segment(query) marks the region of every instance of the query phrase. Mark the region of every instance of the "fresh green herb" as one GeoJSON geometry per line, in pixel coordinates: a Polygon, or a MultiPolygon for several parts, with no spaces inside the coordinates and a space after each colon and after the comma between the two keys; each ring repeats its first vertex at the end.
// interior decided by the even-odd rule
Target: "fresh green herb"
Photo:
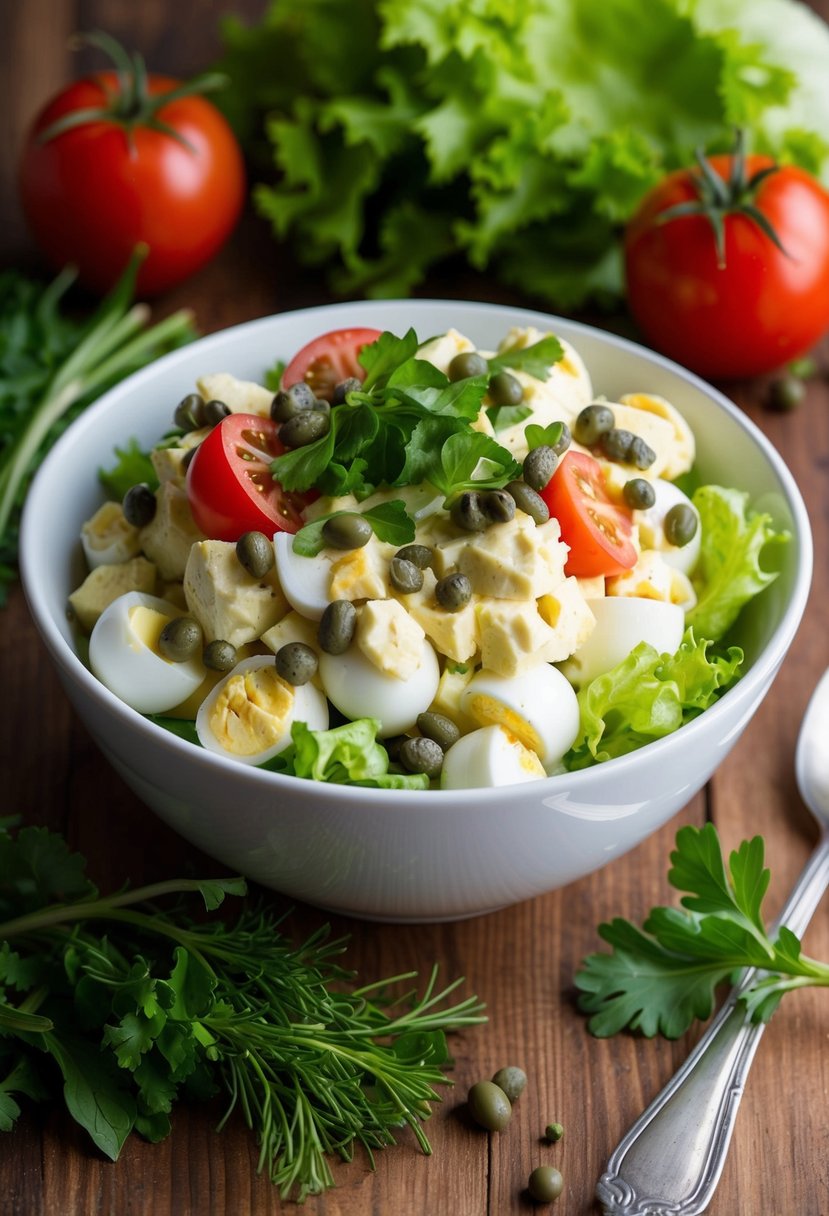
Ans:
{"type": "Polygon", "coordinates": [[[588,1024],[593,1033],[603,1038],[628,1027],[650,1037],[658,1033],[673,1039],[683,1034],[696,1018],[705,1019],[712,1013],[717,985],[727,981],[734,982],[745,967],[759,969],[740,995],[754,1021],[768,1021],[785,993],[810,985],[829,986],[829,966],[802,955],[798,938],[784,926],[769,934],[760,911],[771,873],[764,866],[764,843],[760,836],[742,842],[725,867],[716,828],[708,823],[701,829],[689,826],[678,830],[668,880],[677,890],[688,893],[681,899],[682,909],[661,906],[652,910],[642,930],[620,917],[598,927],[601,937],[613,947],[613,953],[590,954],[574,980],[581,993],[580,1008],[592,1015],[588,1024]]]}
{"type": "Polygon", "coordinates": [[[389,986],[415,978],[411,972],[377,984],[353,987],[354,976],[333,961],[346,950],[346,939],[330,940],[325,926],[297,948],[282,935],[282,921],[261,904],[246,904],[234,925],[215,918],[195,920],[182,908],[181,897],[198,893],[210,913],[229,895],[244,895],[245,883],[239,878],[166,882],[102,897],[87,877],[83,859],[44,828],[0,828],[0,964],[0,1129],[8,1130],[20,1115],[20,1095],[44,1101],[62,1088],[68,1110],[106,1156],[116,1159],[132,1129],[153,1142],[167,1136],[174,1100],[223,1093],[228,1106],[220,1127],[237,1107],[260,1142],[259,1169],[267,1171],[284,1198],[318,1193],[334,1184],[330,1158],[348,1159],[360,1144],[373,1164],[373,1150],[394,1143],[397,1130],[408,1125],[424,1153],[431,1150],[422,1126],[450,1062],[444,1032],[486,1020],[476,997],[450,1001],[462,980],[439,990],[434,968],[421,995],[389,996],[389,986]],[[159,900],[179,897],[171,912],[164,911],[159,900]]]}
{"type": "Polygon", "coordinates": [[[116,464],[110,468],[99,470],[99,479],[112,500],[120,501],[132,486],[143,483],[155,490],[158,485],[158,478],[149,453],[142,449],[135,438],[130,438],[125,448],[115,448],[116,464]]]}
{"type": "Polygon", "coordinates": [[[287,365],[283,359],[277,359],[271,367],[266,370],[263,381],[264,386],[275,393],[281,388],[282,377],[287,365]]]}
{"type": "Polygon", "coordinates": [[[546,335],[537,342],[525,347],[510,347],[488,359],[489,373],[493,375],[502,370],[521,371],[540,380],[544,380],[548,377],[551,367],[562,359],[564,353],[562,345],[554,335],[546,335]]]}
{"type": "Polygon", "coordinates": [[[495,431],[500,432],[518,424],[531,415],[533,411],[530,406],[520,405],[491,406],[485,411],[495,431]]]}
{"type": "Polygon", "coordinates": [[[14,270],[0,274],[0,603],[4,602],[16,574],[19,515],[29,482],[45,455],[68,424],[103,391],[164,352],[190,341],[195,335],[189,313],[180,311],[147,329],[150,313],[146,305],[130,305],[138,262],[135,258],[121,280],[90,318],[78,322],[60,307],[75,275],[66,269],[46,288],[14,270]]]}
{"type": "Polygon", "coordinates": [[[525,428],[524,434],[530,451],[541,446],[547,446],[556,449],[561,440],[564,430],[564,424],[559,421],[555,421],[544,427],[537,424],[531,424],[525,428]]]}
{"type": "MultiPolygon", "coordinates": [[[[408,516],[404,503],[400,500],[393,500],[359,512],[371,525],[374,533],[379,540],[401,547],[414,540],[415,528],[413,520],[408,516]]],[[[325,522],[338,514],[348,514],[352,512],[342,511],[321,516],[301,528],[294,536],[292,547],[295,553],[305,556],[315,556],[326,546],[322,535],[325,522]]]]}

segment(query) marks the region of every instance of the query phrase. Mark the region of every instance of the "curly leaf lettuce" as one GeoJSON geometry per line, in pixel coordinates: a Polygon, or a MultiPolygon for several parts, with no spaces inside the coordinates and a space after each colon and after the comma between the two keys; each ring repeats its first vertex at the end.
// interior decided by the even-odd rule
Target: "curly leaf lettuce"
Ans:
{"type": "Polygon", "coordinates": [[[424,774],[404,774],[388,773],[389,755],[376,738],[380,723],[376,719],[363,718],[323,731],[312,731],[303,722],[295,722],[292,727],[292,747],[278,757],[280,771],[291,773],[299,777],[339,784],[355,784],[383,788],[426,789],[430,781],[424,774]]]}

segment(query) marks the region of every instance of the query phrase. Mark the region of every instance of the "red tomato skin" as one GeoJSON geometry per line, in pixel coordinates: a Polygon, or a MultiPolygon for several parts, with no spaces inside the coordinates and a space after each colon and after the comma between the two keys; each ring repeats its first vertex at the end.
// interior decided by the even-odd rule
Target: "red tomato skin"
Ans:
{"type": "MultiPolygon", "coordinates": [[[[245,193],[245,173],[241,152],[228,123],[211,102],[195,94],[160,107],[158,117],[192,145],[192,150],[168,134],[137,125],[130,133],[113,121],[90,121],[39,144],[37,134],[66,114],[106,104],[105,87],[117,91],[117,76],[111,72],[103,72],[71,84],[48,103],[37,116],[27,138],[20,165],[19,184],[24,213],[39,247],[53,266],[77,265],[81,283],[100,295],[112,287],[125,268],[137,243],[146,243],[150,250],[138,273],[136,292],[143,296],[155,296],[175,286],[211,259],[229,236],[241,214],[245,193]]],[[[154,95],[170,90],[179,82],[171,78],[151,74],[147,90],[154,95]]]]}
{"type": "Polygon", "coordinates": [[[296,532],[303,522],[300,512],[316,495],[287,493],[271,478],[269,462],[286,450],[278,439],[276,423],[256,415],[232,414],[212,429],[199,446],[188,467],[186,483],[189,505],[195,522],[207,538],[235,542],[247,531],[260,531],[271,537],[278,531],[296,532]],[[264,441],[251,445],[245,438],[246,434],[264,436],[264,441]],[[248,451],[254,459],[245,459],[235,454],[238,447],[248,451]]]}
{"type": "Polygon", "coordinates": [[[301,381],[307,382],[318,396],[331,401],[335,384],[353,376],[363,381],[366,373],[357,360],[357,356],[364,346],[371,344],[381,335],[381,330],[365,327],[333,330],[320,336],[308,343],[295,355],[286,368],[282,377],[282,388],[288,388],[301,381]]]}
{"type": "Polygon", "coordinates": [[[541,493],[551,513],[559,522],[562,540],[570,549],[565,567],[565,575],[580,577],[610,576],[622,573],[636,564],[637,554],[632,539],[631,517],[627,511],[615,505],[607,495],[601,466],[588,454],[570,450],[565,454],[551,480],[541,493]]]}
{"type": "MultiPolygon", "coordinates": [[[[809,350],[829,327],[829,195],[813,177],[798,168],[785,165],[769,176],[758,188],[754,203],[772,224],[787,253],[780,251],[752,219],[740,213],[725,216],[725,267],[719,267],[713,231],[705,216],[688,216],[657,224],[659,212],[697,197],[688,171],[673,172],[648,194],[626,230],[625,259],[628,305],[649,344],[695,372],[713,379],[735,379],[768,373],[809,350]]],[[[715,155],[709,161],[722,178],[727,179],[731,157],[715,155]]],[[[766,157],[747,157],[748,175],[775,162],[766,157]]]]}

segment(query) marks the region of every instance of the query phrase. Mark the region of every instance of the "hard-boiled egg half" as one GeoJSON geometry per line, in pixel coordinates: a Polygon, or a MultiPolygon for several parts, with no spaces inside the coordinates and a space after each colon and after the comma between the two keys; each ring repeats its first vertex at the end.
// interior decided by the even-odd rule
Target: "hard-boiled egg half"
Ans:
{"type": "Polygon", "coordinates": [[[311,620],[319,620],[329,602],[329,587],[333,565],[329,557],[321,554],[311,557],[295,553],[293,549],[293,534],[280,531],[274,535],[274,549],[276,569],[280,586],[291,607],[302,616],[311,620]]]}
{"type": "Polygon", "coordinates": [[[323,652],[319,659],[319,672],[322,684],[329,700],[350,720],[371,717],[380,720],[379,737],[387,737],[406,732],[414,726],[418,715],[428,709],[434,699],[440,679],[440,671],[435,651],[425,637],[420,644],[420,660],[416,669],[404,679],[381,670],[365,656],[357,646],[351,646],[344,654],[334,655],[323,652]]]}
{"type": "Polygon", "coordinates": [[[572,656],[560,665],[560,669],[576,687],[583,686],[622,662],[639,643],[647,642],[659,653],[675,653],[683,637],[685,614],[679,605],[655,599],[624,596],[607,596],[600,599],[589,600],[588,604],[596,619],[596,626],[582,645],[572,656]]]}
{"type": "Polygon", "coordinates": [[[580,718],[577,698],[573,688],[558,669],[545,662],[524,672],[508,677],[483,669],[475,673],[460,696],[461,710],[481,726],[499,725],[536,755],[546,770],[553,767],[570,748],[578,735],[580,718]]]}
{"type": "Polygon", "coordinates": [[[163,713],[186,699],[203,681],[206,673],[199,654],[180,663],[165,658],[158,649],[159,637],[165,625],[172,619],[182,615],[181,609],[170,601],[134,590],[120,596],[106,607],[93,628],[89,643],[89,659],[93,673],[120,699],[142,714],[163,713]]]}
{"type": "Polygon", "coordinates": [[[477,729],[462,737],[448,749],[444,757],[440,781],[441,789],[458,789],[502,786],[544,778],[547,774],[536,752],[526,747],[521,741],[500,725],[491,725],[477,729]]]}
{"type": "Polygon", "coordinates": [[[278,675],[273,655],[256,655],[241,661],[211,691],[200,706],[196,719],[196,730],[201,744],[208,750],[246,764],[261,764],[285,749],[291,741],[291,726],[296,721],[304,722],[312,731],[327,730],[329,722],[328,708],[324,695],[312,684],[293,686],[278,675]]]}

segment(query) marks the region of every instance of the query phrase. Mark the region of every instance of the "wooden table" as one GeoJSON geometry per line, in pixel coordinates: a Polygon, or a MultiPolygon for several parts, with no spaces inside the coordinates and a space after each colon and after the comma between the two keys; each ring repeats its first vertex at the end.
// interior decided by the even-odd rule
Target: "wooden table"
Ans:
{"type": "MultiPolygon", "coordinates": [[[[714,820],[729,847],[758,831],[766,837],[773,874],[767,910],[776,911],[815,842],[815,829],[795,790],[792,759],[800,715],[829,655],[826,608],[829,590],[829,387],[826,345],[822,347],[824,378],[811,384],[803,407],[788,416],[765,411],[763,383],[734,384],[727,390],[784,455],[804,494],[814,529],[817,568],[807,613],[784,666],[760,711],[714,779],[674,820],[635,851],[571,887],[483,918],[452,924],[397,927],[336,920],[335,931],[353,934],[349,960],[365,980],[440,963],[448,976],[463,975],[488,1006],[490,1022],[454,1038],[456,1083],[427,1126],[435,1155],[423,1158],[408,1134],[394,1150],[381,1153],[373,1175],[362,1158],[337,1170],[338,1189],[308,1202],[306,1211],[326,1216],[402,1212],[463,1216],[503,1216],[533,1210],[524,1190],[531,1168],[544,1161],[559,1165],[567,1183],[558,1209],[571,1215],[594,1213],[593,1188],[609,1153],[636,1116],[685,1058],[696,1034],[673,1043],[622,1035],[605,1042],[592,1038],[574,1004],[573,974],[584,954],[597,947],[596,925],[614,914],[640,920],[652,905],[672,898],[666,879],[668,853],[679,825],[714,820]],[[524,1065],[531,1079],[507,1134],[491,1137],[472,1129],[462,1110],[467,1087],[510,1061],[524,1065]],[[542,1128],[553,1118],[565,1124],[565,1139],[554,1148],[541,1144],[542,1128]]],[[[4,810],[62,831],[88,858],[92,875],[104,889],[128,880],[135,885],[188,871],[215,873],[216,863],[198,856],[142,806],[109,767],[69,708],[17,591],[2,618],[2,778],[10,793],[4,810]]],[[[0,1210],[7,1216],[234,1216],[285,1211],[270,1183],[256,1175],[256,1146],[238,1121],[216,1135],[216,1110],[192,1105],[178,1109],[170,1139],[152,1147],[133,1136],[116,1165],[103,1161],[61,1107],[29,1108],[14,1133],[0,1138],[0,1210]]],[[[829,1006],[825,992],[807,991],[787,999],[768,1029],[755,1062],[718,1192],[709,1210],[715,1216],[772,1211],[777,1216],[829,1215],[829,1006]]],[[[12,142],[3,146],[0,254],[5,265],[37,266],[16,205],[10,163],[24,124],[41,100],[79,68],[65,49],[71,31],[102,27],[145,52],[153,68],[184,75],[208,63],[217,46],[215,20],[222,10],[262,13],[264,3],[144,0],[139,4],[60,0],[4,1],[0,109],[13,120],[12,142]]],[[[158,314],[192,304],[202,331],[328,299],[316,277],[299,271],[250,216],[215,263],[158,304],[158,314]]],[[[428,284],[435,294],[533,304],[466,275],[428,284]]],[[[804,939],[809,953],[829,958],[829,927],[824,906],[804,939]]],[[[302,936],[326,918],[312,907],[297,907],[289,920],[289,932],[302,936]]]]}

